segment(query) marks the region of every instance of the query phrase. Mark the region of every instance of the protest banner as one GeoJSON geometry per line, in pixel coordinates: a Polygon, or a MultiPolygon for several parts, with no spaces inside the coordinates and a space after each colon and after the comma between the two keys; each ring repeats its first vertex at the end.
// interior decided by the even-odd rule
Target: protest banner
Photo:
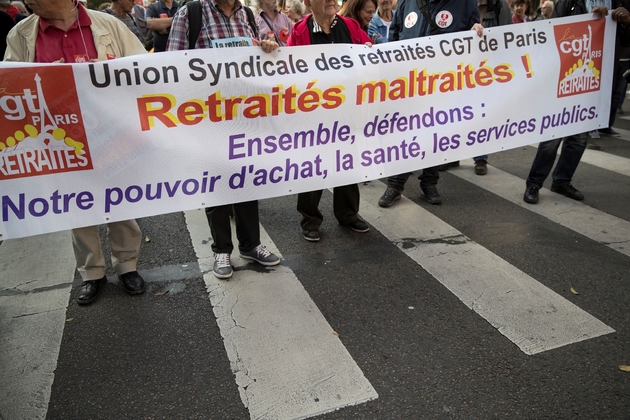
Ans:
{"type": "Polygon", "coordinates": [[[371,180],[469,157],[491,153],[608,126],[616,24],[610,19],[579,16],[487,29],[481,39],[473,31],[376,45],[338,45],[283,48],[268,55],[258,47],[222,48],[142,55],[95,63],[66,65],[6,63],[0,64],[0,240],[203,207],[279,196],[371,180]]]}

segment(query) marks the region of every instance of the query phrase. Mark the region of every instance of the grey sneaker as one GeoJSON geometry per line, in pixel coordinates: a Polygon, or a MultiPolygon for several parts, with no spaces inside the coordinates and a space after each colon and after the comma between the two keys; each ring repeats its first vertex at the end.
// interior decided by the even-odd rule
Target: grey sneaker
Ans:
{"type": "Polygon", "coordinates": [[[233,270],[231,266],[230,259],[230,254],[226,253],[215,253],[214,255],[215,261],[213,267],[213,272],[215,276],[220,279],[227,279],[231,278],[233,274],[233,270]]]}
{"type": "Polygon", "coordinates": [[[267,266],[272,266],[276,265],[280,263],[280,259],[270,251],[262,244],[252,250],[247,252],[240,251],[240,256],[245,259],[252,260],[262,265],[267,266]]]}
{"type": "Polygon", "coordinates": [[[394,202],[401,199],[401,192],[393,188],[388,186],[383,194],[378,201],[378,205],[381,207],[389,207],[394,204],[394,202]]]}

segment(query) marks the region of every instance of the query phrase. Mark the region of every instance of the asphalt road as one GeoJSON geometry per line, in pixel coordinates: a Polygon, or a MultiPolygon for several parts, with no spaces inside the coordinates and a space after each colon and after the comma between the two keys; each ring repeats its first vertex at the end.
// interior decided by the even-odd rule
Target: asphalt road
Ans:
{"type": "MultiPolygon", "coordinates": [[[[387,210],[376,207],[374,200],[386,188],[379,180],[362,185],[362,214],[372,229],[364,235],[338,225],[332,214],[332,193],[325,191],[320,207],[325,216],[320,243],[310,243],[301,238],[295,196],[260,201],[260,214],[267,244],[283,256],[281,267],[267,269],[235,259],[236,272],[229,282],[216,281],[208,270],[209,239],[197,211],[138,220],[145,236],[139,269],[149,283],[146,294],[128,297],[112,274],[99,301],[82,308],[74,300],[80,279],[59,279],[56,289],[68,305],[43,318],[9,311],[9,302],[23,289],[0,284],[0,362],[6,373],[0,379],[0,418],[101,419],[224,419],[313,417],[318,419],[499,418],[573,418],[630,419],[630,373],[619,368],[630,363],[630,252],[630,222],[630,130],[630,121],[619,119],[623,137],[594,140],[603,150],[588,150],[572,182],[587,197],[581,204],[543,189],[539,205],[527,205],[521,199],[535,147],[525,147],[492,155],[487,177],[474,176],[469,162],[442,174],[438,187],[445,201],[439,207],[424,202],[415,176],[408,179],[403,200],[387,210]],[[56,354],[50,367],[40,369],[39,357],[56,354]],[[29,340],[14,343],[29,330],[29,340]]],[[[49,254],[58,260],[69,251],[44,245],[26,253],[49,254]]],[[[16,262],[7,256],[9,240],[0,246],[0,268],[6,272],[16,262]]],[[[24,291],[23,295],[45,300],[51,286],[24,291]]]]}

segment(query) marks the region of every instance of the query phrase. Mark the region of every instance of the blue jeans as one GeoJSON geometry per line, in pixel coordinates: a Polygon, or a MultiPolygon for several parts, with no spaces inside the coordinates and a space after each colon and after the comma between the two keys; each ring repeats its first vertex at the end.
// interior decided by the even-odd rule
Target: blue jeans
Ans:
{"type": "Polygon", "coordinates": [[[562,150],[559,158],[552,175],[553,183],[559,185],[565,185],[570,183],[586,147],[587,137],[586,133],[583,133],[540,143],[526,182],[527,187],[534,187],[541,188],[545,180],[548,176],[552,168],[555,161],[558,148],[562,142],[562,150]]]}

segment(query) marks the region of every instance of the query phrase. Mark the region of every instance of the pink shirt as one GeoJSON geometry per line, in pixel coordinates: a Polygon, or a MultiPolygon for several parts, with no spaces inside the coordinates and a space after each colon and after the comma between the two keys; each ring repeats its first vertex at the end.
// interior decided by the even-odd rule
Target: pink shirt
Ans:
{"type": "Polygon", "coordinates": [[[43,19],[40,20],[36,42],[35,57],[35,62],[46,63],[57,61],[63,57],[66,63],[72,63],[87,62],[91,59],[97,59],[98,55],[90,27],[91,20],[81,4],[77,6],[78,18],[66,32],[49,23],[43,19]]]}

